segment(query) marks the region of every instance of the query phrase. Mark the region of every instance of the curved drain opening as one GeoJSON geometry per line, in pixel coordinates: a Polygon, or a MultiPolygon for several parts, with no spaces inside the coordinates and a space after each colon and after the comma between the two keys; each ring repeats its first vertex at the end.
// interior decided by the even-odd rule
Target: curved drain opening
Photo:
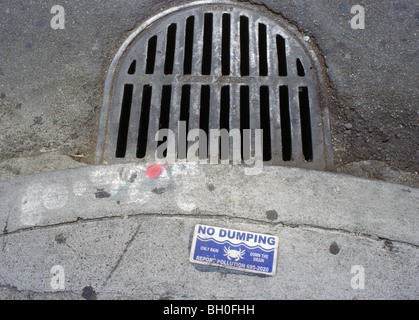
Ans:
{"type": "Polygon", "coordinates": [[[287,70],[287,64],[286,45],[285,40],[281,35],[277,35],[276,38],[277,51],[278,61],[278,75],[281,77],[285,77],[288,75],[287,70]]]}
{"type": "MultiPolygon", "coordinates": [[[[243,147],[249,138],[245,134],[247,130],[263,129],[263,159],[266,164],[300,166],[310,168],[324,169],[330,156],[326,141],[330,134],[321,123],[328,123],[327,112],[323,113],[320,103],[322,93],[319,83],[323,81],[314,52],[302,40],[303,36],[281,19],[255,6],[218,1],[193,3],[170,9],[149,20],[137,29],[120,50],[112,65],[107,82],[98,145],[97,162],[117,163],[123,161],[155,161],[156,150],[167,141],[167,137],[156,133],[162,129],[169,129],[176,134],[177,144],[176,159],[186,159],[188,147],[195,142],[188,140],[188,133],[195,129],[200,129],[199,159],[208,159],[212,143],[209,137],[212,129],[231,131],[237,129],[240,133],[240,151],[242,160],[248,160],[256,154],[254,145],[243,147]]],[[[219,160],[231,160],[231,154],[222,154],[221,141],[219,137],[219,160]]],[[[231,137],[229,151],[233,150],[231,137]]],[[[254,133],[250,141],[255,142],[254,133]]]]}
{"type": "Polygon", "coordinates": [[[280,115],[281,123],[282,145],[282,157],[283,161],[290,161],[292,153],[292,142],[291,125],[290,121],[289,102],[289,95],[287,86],[280,86],[280,115]]]}
{"type": "Polygon", "coordinates": [[[298,57],[296,61],[297,67],[297,72],[298,76],[303,77],[305,76],[305,70],[300,59],[298,57]]]}
{"type": "Polygon", "coordinates": [[[310,109],[309,102],[308,87],[300,87],[299,90],[300,120],[301,118],[301,128],[302,144],[304,160],[307,161],[312,161],[313,157],[312,138],[311,130],[310,109]]]}
{"type": "Polygon", "coordinates": [[[149,119],[150,115],[151,100],[152,94],[152,85],[144,85],[143,89],[143,93],[141,110],[141,114],[139,130],[137,145],[136,150],[137,148],[136,157],[139,158],[144,158],[146,154],[146,150],[148,137],[149,119]]]}
{"type": "Polygon", "coordinates": [[[241,76],[249,76],[249,65],[250,61],[249,54],[249,20],[248,18],[244,16],[240,16],[240,58],[241,56],[240,62],[240,66],[241,76]]]}
{"type": "Polygon", "coordinates": [[[124,88],[123,100],[122,103],[120,120],[119,124],[118,137],[116,149],[116,158],[124,158],[126,154],[128,131],[129,121],[132,103],[133,92],[133,88],[134,88],[132,84],[126,84],[124,88]]]}
{"type": "Polygon", "coordinates": [[[157,36],[154,36],[150,38],[148,42],[147,60],[146,67],[146,74],[154,74],[155,62],[156,58],[157,42],[157,36]]]}

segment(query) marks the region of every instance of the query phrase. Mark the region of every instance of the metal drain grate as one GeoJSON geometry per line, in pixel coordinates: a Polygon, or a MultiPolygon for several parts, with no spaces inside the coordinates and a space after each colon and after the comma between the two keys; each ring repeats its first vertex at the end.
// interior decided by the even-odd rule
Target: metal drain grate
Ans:
{"type": "MultiPolygon", "coordinates": [[[[115,163],[128,160],[153,161],[159,143],[154,140],[158,129],[170,129],[178,136],[178,121],[185,121],[187,130],[202,128],[208,135],[210,129],[239,129],[242,134],[245,129],[263,129],[263,159],[267,164],[300,166],[323,169],[327,166],[329,154],[327,146],[327,114],[321,113],[318,62],[313,51],[308,50],[301,36],[283,21],[254,6],[213,1],[201,1],[168,10],[145,22],[123,45],[112,64],[105,88],[105,96],[98,143],[97,162],[115,163]]],[[[245,160],[251,154],[242,148],[242,156],[245,160]]]]}

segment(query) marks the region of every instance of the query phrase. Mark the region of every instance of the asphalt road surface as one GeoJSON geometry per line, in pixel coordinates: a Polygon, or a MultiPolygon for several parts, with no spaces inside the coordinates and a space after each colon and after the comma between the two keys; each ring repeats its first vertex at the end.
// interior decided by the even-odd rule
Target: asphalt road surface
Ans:
{"type": "MultiPolygon", "coordinates": [[[[118,47],[138,23],[168,5],[169,1],[59,1],[65,11],[65,29],[51,29],[51,9],[57,1],[20,1],[4,0],[0,5],[0,140],[0,175],[2,179],[41,171],[46,159],[50,158],[48,170],[81,165],[72,161],[71,155],[84,155],[78,161],[89,164],[93,162],[105,74],[111,60],[118,47]]],[[[371,0],[363,3],[343,0],[255,1],[280,14],[308,35],[324,56],[335,104],[330,107],[335,170],[362,176],[418,186],[419,123],[417,74],[419,4],[415,0],[392,1],[371,0]],[[356,3],[365,7],[365,29],[352,29],[350,22],[354,16],[350,10],[356,3]]]]}

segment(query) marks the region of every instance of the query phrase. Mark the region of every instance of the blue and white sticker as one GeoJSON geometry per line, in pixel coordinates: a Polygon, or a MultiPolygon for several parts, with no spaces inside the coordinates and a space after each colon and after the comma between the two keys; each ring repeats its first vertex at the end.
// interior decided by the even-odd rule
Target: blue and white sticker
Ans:
{"type": "Polygon", "coordinates": [[[198,264],[208,265],[238,270],[246,272],[264,274],[273,276],[275,274],[279,240],[277,236],[217,227],[198,224],[195,227],[190,256],[190,262],[198,264]]]}

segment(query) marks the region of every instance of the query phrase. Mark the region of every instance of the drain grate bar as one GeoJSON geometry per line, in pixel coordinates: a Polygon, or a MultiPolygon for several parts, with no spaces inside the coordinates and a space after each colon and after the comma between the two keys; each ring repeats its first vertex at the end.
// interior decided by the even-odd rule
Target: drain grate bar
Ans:
{"type": "Polygon", "coordinates": [[[182,160],[186,159],[187,153],[187,133],[189,126],[190,113],[191,91],[191,85],[183,85],[182,88],[180,107],[179,119],[180,123],[179,122],[180,128],[180,132],[178,144],[178,159],[182,160]]]}
{"type": "Polygon", "coordinates": [[[167,31],[167,27],[166,29],[161,31],[157,36],[157,40],[155,58],[154,72],[153,74],[161,77],[164,73],[164,69],[165,53],[166,45],[167,43],[165,38],[167,31]]]}
{"type": "Polygon", "coordinates": [[[157,36],[155,35],[149,39],[148,44],[146,66],[146,74],[154,74],[156,58],[157,48],[157,36]]]}
{"type": "MultiPolygon", "coordinates": [[[[228,130],[234,129],[238,129],[238,134],[240,131],[240,117],[241,119],[240,110],[240,100],[239,91],[240,93],[239,85],[235,84],[230,85],[232,86],[227,86],[229,95],[229,126],[228,130]]],[[[241,156],[241,147],[239,148],[237,143],[242,141],[240,135],[238,138],[235,136],[230,139],[230,144],[229,148],[230,154],[230,160],[233,161],[233,159],[239,159],[241,156]],[[237,157],[234,156],[234,152],[238,152],[237,157]],[[231,139],[235,139],[239,142],[234,141],[233,144],[231,139]],[[237,148],[235,151],[235,146],[237,148]]]]}
{"type": "MultiPolygon", "coordinates": [[[[111,103],[115,105],[109,114],[108,132],[117,128],[117,135],[110,134],[109,140],[115,147],[115,151],[105,151],[114,159],[142,159],[146,161],[154,161],[156,149],[167,140],[156,142],[156,134],[159,129],[169,129],[174,133],[177,144],[176,156],[180,159],[186,158],[186,149],[196,143],[187,141],[187,134],[193,129],[202,129],[210,138],[210,129],[238,129],[241,134],[241,149],[233,150],[235,137],[230,137],[229,155],[222,156],[220,160],[235,159],[232,152],[239,152],[243,161],[255,156],[255,129],[263,129],[263,160],[272,164],[324,162],[322,146],[323,142],[322,129],[313,124],[320,121],[315,78],[311,67],[310,58],[281,27],[262,15],[250,13],[233,6],[228,9],[209,11],[198,8],[172,15],[164,25],[155,24],[148,27],[130,47],[125,55],[126,60],[121,64],[117,79],[122,79],[121,84],[115,85],[111,103]],[[245,129],[253,130],[250,139],[251,151],[243,148],[246,138],[245,129]],[[184,122],[185,136],[178,137],[179,121],[184,122]]],[[[220,139],[208,142],[200,137],[200,159],[208,158],[211,147],[217,145],[220,151],[220,139]]]]}
{"type": "Polygon", "coordinates": [[[146,144],[146,158],[151,159],[155,158],[155,153],[157,145],[155,138],[156,133],[159,129],[159,123],[161,106],[162,92],[163,87],[154,85],[152,87],[152,92],[150,108],[149,119],[149,124],[147,137],[146,144]]]}
{"type": "MultiPolygon", "coordinates": [[[[165,130],[169,129],[170,115],[171,111],[172,93],[172,86],[170,85],[163,86],[161,101],[160,115],[159,124],[159,130],[165,130]]],[[[157,147],[163,144],[167,140],[167,136],[160,131],[158,133],[158,138],[157,147]]],[[[158,154],[158,157],[161,158],[165,157],[168,154],[166,149],[164,154],[158,154]]]]}
{"type": "Polygon", "coordinates": [[[254,157],[256,152],[255,147],[255,138],[256,140],[255,134],[253,130],[256,129],[260,129],[261,127],[260,116],[260,96],[259,87],[255,85],[251,85],[253,86],[250,86],[250,102],[249,109],[250,119],[251,139],[251,156],[254,157]]]}
{"type": "MultiPolygon", "coordinates": [[[[174,84],[173,86],[171,103],[170,110],[170,120],[169,129],[174,133],[175,137],[175,139],[177,139],[178,133],[178,123],[180,119],[181,115],[182,97],[182,92],[183,90],[187,90],[187,88],[183,89],[182,90],[183,87],[179,84],[174,84]]],[[[177,150],[174,151],[177,152],[177,150]]]]}
{"type": "MultiPolygon", "coordinates": [[[[221,98],[222,85],[217,84],[212,87],[211,93],[210,107],[209,122],[209,129],[216,129],[221,127],[221,123],[224,118],[220,115],[223,113],[222,107],[221,98]]],[[[216,151],[220,151],[219,144],[219,139],[214,140],[208,140],[209,142],[208,150],[210,151],[213,144],[216,151]]]]}
{"type": "Polygon", "coordinates": [[[207,138],[209,135],[209,118],[210,110],[211,88],[209,85],[201,85],[200,106],[200,114],[199,129],[203,131],[199,135],[199,159],[206,159],[208,154],[207,152],[208,148],[208,143],[207,138]],[[206,136],[202,135],[206,133],[206,136]]]}
{"type": "Polygon", "coordinates": [[[204,16],[201,12],[201,14],[197,14],[193,17],[195,17],[195,19],[194,44],[193,54],[192,59],[192,75],[201,75],[202,67],[202,57],[203,51],[201,50],[203,42],[204,24],[204,16]]]}
{"type": "Polygon", "coordinates": [[[149,126],[150,122],[149,121],[150,117],[151,103],[153,92],[152,86],[148,85],[144,85],[143,90],[141,109],[140,124],[138,132],[138,136],[136,152],[136,158],[144,158],[147,152],[147,142],[149,138],[149,126]]]}
{"type": "Polygon", "coordinates": [[[268,61],[268,65],[269,79],[278,75],[278,61],[277,54],[276,41],[276,37],[275,33],[270,25],[267,25],[267,47],[268,61]]]}
{"type": "MultiPolygon", "coordinates": [[[[250,76],[246,77],[236,76],[197,75],[170,75],[162,77],[162,75],[155,74],[146,76],[146,80],[143,76],[136,77],[135,75],[130,75],[126,74],[127,83],[129,83],[136,85],[144,85],[145,82],[149,83],[153,83],[157,82],[162,85],[169,85],[175,82],[186,84],[194,83],[207,84],[211,85],[216,83],[225,84],[240,84],[247,85],[256,84],[261,86],[266,85],[270,86],[273,85],[282,85],[309,86],[311,82],[307,77],[296,77],[294,78],[290,76],[286,77],[275,77],[267,76],[269,77],[250,76]]],[[[257,67],[255,72],[259,72],[257,67]]]]}
{"type": "Polygon", "coordinates": [[[271,121],[270,116],[270,105],[269,86],[260,86],[260,105],[259,107],[260,111],[260,115],[261,129],[263,129],[263,161],[270,161],[272,157],[271,152],[271,133],[270,126],[271,128],[270,121],[271,121]]]}
{"type": "Polygon", "coordinates": [[[249,47],[249,76],[254,77],[257,79],[264,79],[259,77],[259,61],[258,56],[259,52],[258,45],[258,23],[253,17],[249,17],[248,19],[249,44],[245,45],[249,47]]]}
{"type": "Polygon", "coordinates": [[[279,164],[282,159],[282,147],[281,124],[280,108],[279,93],[279,86],[270,86],[270,117],[271,121],[270,124],[271,146],[272,158],[273,164],[279,164]]]}
{"type": "Polygon", "coordinates": [[[240,85],[240,131],[242,139],[241,151],[242,159],[246,160],[250,159],[250,152],[249,148],[244,148],[244,146],[246,142],[244,141],[248,141],[244,134],[244,130],[248,130],[250,127],[250,116],[249,109],[250,105],[249,92],[249,87],[247,86],[242,85],[241,87],[240,85]]]}
{"type": "Polygon", "coordinates": [[[175,49],[174,61],[173,72],[174,75],[182,75],[184,71],[185,50],[186,36],[186,21],[182,21],[184,22],[178,22],[176,30],[175,49]]]}
{"type": "MultiPolygon", "coordinates": [[[[199,84],[191,84],[191,104],[189,122],[189,131],[200,127],[200,110],[201,85],[199,84]]],[[[188,148],[194,143],[192,142],[188,142],[188,148]]]]}
{"type": "Polygon", "coordinates": [[[130,115],[128,135],[126,151],[126,157],[132,158],[136,157],[138,140],[138,136],[140,124],[140,118],[141,102],[143,99],[143,87],[135,85],[133,92],[132,107],[130,115]]]}
{"type": "Polygon", "coordinates": [[[212,47],[211,62],[210,71],[206,74],[209,75],[216,76],[220,76],[222,72],[223,57],[222,32],[222,17],[221,13],[215,12],[211,21],[213,21],[212,37],[211,38],[212,42],[211,43],[212,47]]]}
{"type": "Polygon", "coordinates": [[[301,126],[299,104],[299,96],[298,87],[290,87],[289,90],[289,97],[290,119],[292,139],[292,159],[299,161],[303,161],[302,151],[301,130],[301,126]]]}

